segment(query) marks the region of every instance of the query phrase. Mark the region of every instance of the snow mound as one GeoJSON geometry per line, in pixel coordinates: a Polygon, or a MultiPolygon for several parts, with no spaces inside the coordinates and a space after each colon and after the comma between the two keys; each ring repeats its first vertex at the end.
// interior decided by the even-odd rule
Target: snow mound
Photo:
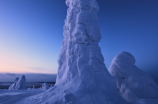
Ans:
{"type": "MultiPolygon", "coordinates": [[[[132,103],[139,99],[158,99],[158,86],[151,77],[147,75],[147,74],[137,67],[135,65],[135,59],[133,55],[127,52],[123,52],[114,57],[114,58],[112,62],[110,67],[109,68],[109,73],[116,79],[117,85],[118,90],[122,97],[127,101],[132,103]]],[[[148,104],[146,103],[139,103],[142,104],[148,104]]],[[[154,104],[156,103],[151,103],[154,104]]]]}
{"type": "Polygon", "coordinates": [[[101,36],[100,31],[97,20],[97,13],[99,9],[98,3],[94,0],[65,0],[68,7],[67,14],[64,27],[64,38],[60,52],[59,56],[58,65],[59,63],[57,78],[55,86],[47,90],[43,93],[39,95],[28,98],[24,100],[24,104],[33,104],[38,103],[43,104],[47,103],[54,104],[128,104],[122,98],[117,91],[116,84],[115,80],[112,77],[108,72],[105,66],[103,56],[102,56],[100,47],[98,45],[99,40],[100,42],[101,36]]]}
{"type": "Polygon", "coordinates": [[[43,83],[42,88],[44,90],[50,89],[49,88],[49,87],[47,83],[43,83]]]}
{"type": "Polygon", "coordinates": [[[16,78],[15,79],[15,83],[14,83],[10,86],[8,90],[14,90],[19,79],[18,77],[16,78]]]}

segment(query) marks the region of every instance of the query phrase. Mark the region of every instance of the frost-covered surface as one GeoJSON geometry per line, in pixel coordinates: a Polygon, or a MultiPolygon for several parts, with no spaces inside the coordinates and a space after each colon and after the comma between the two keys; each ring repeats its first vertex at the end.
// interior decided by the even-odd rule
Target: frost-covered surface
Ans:
{"type": "Polygon", "coordinates": [[[49,89],[49,85],[47,83],[43,83],[42,88],[44,90],[45,90],[49,89]]]}
{"type": "MultiPolygon", "coordinates": [[[[119,54],[113,59],[113,60],[109,69],[110,74],[116,79],[117,83],[117,87],[119,91],[119,92],[123,98],[127,101],[132,103],[136,101],[138,99],[151,99],[149,100],[138,100],[136,104],[154,104],[156,103],[143,103],[144,101],[149,102],[151,101],[152,102],[152,99],[158,99],[158,86],[150,76],[149,76],[135,65],[135,59],[132,54],[131,54],[127,52],[123,52],[119,54]]],[[[158,100],[153,100],[153,102],[156,101],[158,100]]]]}
{"type": "Polygon", "coordinates": [[[117,91],[114,79],[110,75],[107,70],[104,63],[104,59],[101,53],[101,48],[97,45],[101,38],[101,36],[97,21],[97,13],[99,9],[98,4],[95,0],[67,0],[66,3],[68,7],[67,14],[64,27],[64,38],[61,49],[58,62],[59,66],[58,71],[57,78],[55,86],[46,91],[42,94],[27,98],[22,102],[25,104],[34,104],[39,103],[46,104],[127,104],[121,97],[117,91]]]}
{"type": "Polygon", "coordinates": [[[9,90],[26,90],[27,89],[26,84],[26,82],[25,75],[23,75],[19,78],[21,79],[17,78],[15,79],[15,83],[12,84],[9,88],[9,90]]]}
{"type": "Polygon", "coordinates": [[[32,96],[43,92],[43,90],[38,89],[40,90],[1,90],[0,88],[0,104],[23,104],[21,103],[16,103],[30,96],[32,96]]]}

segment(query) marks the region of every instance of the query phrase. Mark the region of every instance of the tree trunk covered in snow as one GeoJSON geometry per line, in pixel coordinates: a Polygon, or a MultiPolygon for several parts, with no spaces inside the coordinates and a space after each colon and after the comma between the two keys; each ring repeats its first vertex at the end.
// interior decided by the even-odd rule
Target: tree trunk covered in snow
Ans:
{"type": "Polygon", "coordinates": [[[67,16],[65,20],[64,31],[64,40],[63,40],[58,62],[59,65],[56,83],[54,87],[48,90],[44,93],[40,95],[40,97],[35,96],[32,102],[33,104],[37,101],[44,103],[61,104],[126,104],[126,103],[117,92],[115,82],[108,72],[106,68],[104,63],[104,59],[101,53],[101,48],[97,45],[101,38],[101,36],[98,24],[97,12],[99,11],[98,3],[94,0],[67,0],[66,3],[69,8],[68,8],[67,12],[67,16]]]}

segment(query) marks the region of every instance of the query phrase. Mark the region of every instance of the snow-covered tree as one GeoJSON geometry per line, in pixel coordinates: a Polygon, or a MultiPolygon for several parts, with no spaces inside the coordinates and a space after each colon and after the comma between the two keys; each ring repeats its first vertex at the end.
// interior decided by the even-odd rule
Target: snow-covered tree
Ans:
{"type": "Polygon", "coordinates": [[[26,84],[26,82],[25,75],[22,75],[19,80],[18,80],[16,84],[15,89],[20,90],[26,90],[27,89],[26,84]]]}
{"type": "Polygon", "coordinates": [[[104,59],[101,53],[101,48],[97,45],[101,38],[100,30],[98,24],[97,12],[99,11],[99,7],[96,0],[66,0],[67,7],[69,7],[67,11],[67,16],[65,20],[64,31],[64,39],[62,43],[62,47],[60,51],[58,63],[59,65],[56,83],[55,86],[44,92],[43,94],[26,99],[25,102],[30,104],[39,103],[39,102],[45,104],[45,103],[60,104],[127,104],[122,98],[117,91],[114,79],[110,75],[107,70],[104,63],[104,59]]]}
{"type": "Polygon", "coordinates": [[[15,77],[14,83],[10,86],[8,90],[14,90],[19,79],[18,76],[16,79],[15,77]]]}
{"type": "Polygon", "coordinates": [[[22,75],[19,80],[18,76],[15,80],[15,84],[14,82],[9,88],[9,90],[26,90],[27,89],[26,84],[26,82],[25,75],[22,75]]]}
{"type": "Polygon", "coordinates": [[[117,87],[119,92],[124,99],[129,102],[133,103],[136,101],[138,102],[135,104],[158,104],[153,102],[158,102],[158,90],[158,86],[151,77],[144,72],[135,65],[135,59],[133,55],[127,52],[122,52],[116,56],[115,57],[113,60],[109,69],[110,74],[116,79],[117,83],[117,87]],[[138,100],[141,99],[143,100],[138,100]],[[157,100],[155,100],[156,98],[157,100]],[[149,103],[150,102],[152,103],[149,103]]]}
{"type": "Polygon", "coordinates": [[[47,83],[43,83],[42,88],[44,90],[50,89],[49,88],[49,87],[47,83]]]}

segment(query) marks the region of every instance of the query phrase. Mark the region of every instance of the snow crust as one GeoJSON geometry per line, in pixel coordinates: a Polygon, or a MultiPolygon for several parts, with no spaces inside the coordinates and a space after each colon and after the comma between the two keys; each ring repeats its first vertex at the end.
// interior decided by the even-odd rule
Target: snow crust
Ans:
{"type": "Polygon", "coordinates": [[[158,101],[154,99],[158,99],[158,86],[150,76],[149,76],[135,65],[136,60],[135,59],[133,55],[127,52],[121,52],[121,53],[114,57],[113,61],[112,62],[110,67],[109,68],[109,73],[116,79],[117,85],[118,90],[122,97],[127,101],[131,103],[138,102],[134,104],[158,104],[158,103],[149,103],[151,101],[151,102],[158,101]],[[140,99],[151,99],[149,100],[138,100],[140,99]],[[149,102],[147,103],[144,102],[149,102]],[[152,100],[153,98],[153,101],[152,100]]]}
{"type": "Polygon", "coordinates": [[[43,83],[42,88],[44,90],[50,89],[49,88],[49,87],[47,83],[43,83]]]}
{"type": "Polygon", "coordinates": [[[101,48],[97,45],[101,38],[100,30],[98,24],[97,12],[99,11],[98,3],[94,0],[66,0],[67,7],[69,7],[67,11],[67,16],[65,20],[64,31],[64,39],[62,43],[62,47],[60,51],[58,63],[59,64],[57,78],[55,86],[47,90],[42,94],[27,98],[22,102],[25,104],[34,104],[38,103],[43,104],[47,103],[48,104],[128,104],[122,98],[119,94],[116,87],[116,82],[108,72],[106,68],[104,63],[104,59],[101,53],[101,48]]]}
{"type": "Polygon", "coordinates": [[[9,88],[9,90],[26,90],[27,89],[26,84],[26,82],[25,75],[22,75],[19,80],[18,76],[15,80],[15,84],[14,82],[9,88]]]}

